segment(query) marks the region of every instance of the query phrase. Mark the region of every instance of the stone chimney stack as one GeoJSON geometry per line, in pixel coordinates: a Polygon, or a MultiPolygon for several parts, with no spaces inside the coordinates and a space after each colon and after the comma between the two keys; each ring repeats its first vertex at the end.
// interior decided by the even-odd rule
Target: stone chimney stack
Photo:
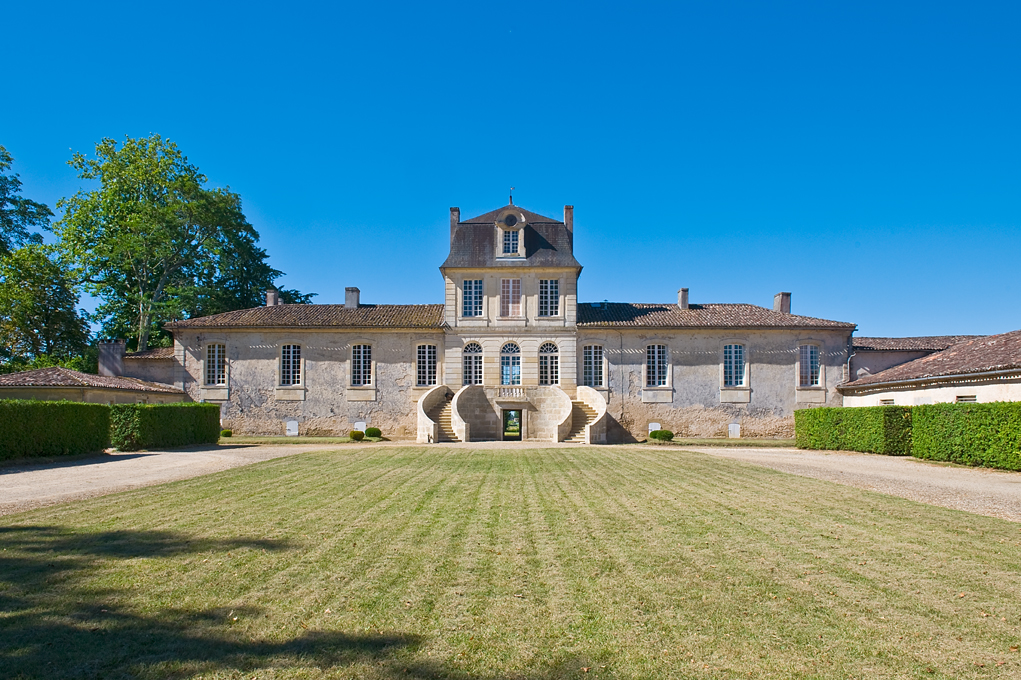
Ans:
{"type": "Polygon", "coordinates": [[[573,209],[574,209],[572,205],[564,205],[564,222],[568,231],[573,235],[573,209]]]}
{"type": "Polygon", "coordinates": [[[266,292],[266,306],[268,307],[275,306],[280,304],[279,296],[279,292],[274,289],[268,289],[266,292]]]}
{"type": "Polygon", "coordinates": [[[360,290],[356,287],[345,287],[345,302],[344,307],[347,309],[358,309],[360,302],[360,290]]]}
{"type": "Polygon", "coordinates": [[[678,307],[681,309],[689,309],[689,292],[688,288],[681,288],[678,292],[678,307]]]}
{"type": "Polygon", "coordinates": [[[454,235],[457,227],[460,221],[460,212],[459,207],[450,207],[450,234],[451,244],[453,244],[454,235]]]}
{"type": "Polygon", "coordinates": [[[108,339],[99,341],[98,371],[100,375],[114,377],[123,375],[123,361],[125,353],[125,340],[121,339],[108,339]]]}
{"type": "Polygon", "coordinates": [[[791,307],[791,292],[779,292],[774,297],[774,304],[773,308],[775,312],[790,313],[791,307]]]}

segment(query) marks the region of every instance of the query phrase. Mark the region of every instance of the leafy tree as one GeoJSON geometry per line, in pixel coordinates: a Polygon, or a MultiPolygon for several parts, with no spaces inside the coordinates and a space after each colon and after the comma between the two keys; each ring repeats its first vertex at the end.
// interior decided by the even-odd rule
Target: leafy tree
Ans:
{"type": "Polygon", "coordinates": [[[260,287],[265,290],[281,273],[265,264],[266,252],[257,247],[258,234],[242,213],[240,197],[228,189],[205,189],[206,178],[180,151],[175,144],[154,134],[147,138],[127,138],[122,146],[108,137],[97,144],[95,160],[76,153],[69,163],[83,179],[99,181],[98,189],[81,191],[57,204],[65,210],[64,217],[53,226],[62,250],[89,292],[103,300],[97,311],[107,334],[137,339],[137,350],[145,350],[166,321],[256,305],[251,292],[260,287]]]}
{"type": "Polygon", "coordinates": [[[0,144],[0,255],[6,255],[13,247],[31,243],[42,243],[41,235],[29,232],[31,228],[45,228],[49,223],[49,219],[53,214],[47,206],[19,196],[22,184],[17,173],[8,174],[4,173],[12,167],[13,156],[0,144]]]}
{"type": "Polygon", "coordinates": [[[89,331],[87,321],[76,309],[79,298],[72,281],[60,264],[49,257],[46,246],[28,245],[0,258],[0,351],[8,363],[48,357],[55,362],[81,356],[88,349],[89,331]]]}

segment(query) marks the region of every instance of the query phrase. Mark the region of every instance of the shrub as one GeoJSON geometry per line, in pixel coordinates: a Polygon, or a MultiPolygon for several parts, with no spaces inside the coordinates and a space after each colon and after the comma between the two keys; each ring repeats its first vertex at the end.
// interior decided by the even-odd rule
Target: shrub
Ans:
{"type": "Polygon", "coordinates": [[[664,441],[671,441],[674,437],[674,433],[671,431],[662,429],[651,431],[648,436],[653,439],[664,441]]]}
{"type": "Polygon", "coordinates": [[[368,427],[365,431],[365,436],[377,438],[383,437],[380,429],[375,427],[368,427]]]}
{"type": "Polygon", "coordinates": [[[804,449],[846,450],[876,453],[888,455],[910,455],[912,444],[912,407],[898,406],[879,406],[875,407],[852,407],[803,409],[795,411],[795,427],[796,447],[804,449]]]}
{"type": "Polygon", "coordinates": [[[349,435],[350,438],[355,441],[361,441],[365,436],[365,432],[358,430],[352,430],[349,435]]]}
{"type": "Polygon", "coordinates": [[[916,406],[913,413],[913,454],[919,458],[1021,471],[1021,402],[995,402],[991,403],[948,403],[916,406]]]}
{"type": "Polygon", "coordinates": [[[232,430],[230,429],[225,429],[220,432],[220,437],[223,438],[227,438],[232,437],[232,430]]]}
{"type": "Polygon", "coordinates": [[[108,405],[63,401],[38,401],[0,400],[0,460],[22,457],[68,455],[98,452],[109,446],[110,410],[108,405]]]}
{"type": "Polygon", "coordinates": [[[157,448],[176,447],[202,443],[216,444],[220,434],[220,407],[216,404],[174,403],[170,404],[120,404],[112,406],[110,418],[111,425],[110,438],[113,446],[123,451],[157,448]]]}

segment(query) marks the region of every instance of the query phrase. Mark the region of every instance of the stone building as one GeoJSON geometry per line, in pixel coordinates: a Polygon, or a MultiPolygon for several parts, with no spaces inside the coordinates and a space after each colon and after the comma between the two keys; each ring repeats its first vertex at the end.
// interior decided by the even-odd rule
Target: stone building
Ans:
{"type": "Polygon", "coordinates": [[[776,294],[772,308],[743,304],[690,303],[687,289],[680,289],[675,303],[578,303],[578,281],[583,266],[575,259],[573,207],[566,205],[562,221],[510,205],[464,221],[456,207],[450,210],[450,252],[440,268],[444,284],[443,305],[382,305],[362,303],[358,288],[348,288],[344,304],[285,305],[269,290],[266,306],[172,323],[173,354],[122,361],[124,374],[172,383],[197,401],[221,403],[223,423],[239,433],[282,434],[289,420],[303,434],[345,433],[356,426],[377,426],[390,438],[417,438],[420,442],[522,438],[540,441],[619,442],[642,438],[656,425],[684,436],[725,436],[729,424],[740,423],[744,436],[792,436],[795,408],[842,404],[836,386],[845,380],[854,324],[791,314],[789,293],[776,294]]]}

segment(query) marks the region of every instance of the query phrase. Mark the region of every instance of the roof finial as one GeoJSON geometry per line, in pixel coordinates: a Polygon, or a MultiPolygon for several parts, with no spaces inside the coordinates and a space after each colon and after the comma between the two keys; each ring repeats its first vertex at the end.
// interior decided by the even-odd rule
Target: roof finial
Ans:
{"type": "Polygon", "coordinates": [[[510,205],[513,205],[513,193],[512,193],[515,188],[514,187],[510,187],[510,191],[509,202],[510,205]]]}

